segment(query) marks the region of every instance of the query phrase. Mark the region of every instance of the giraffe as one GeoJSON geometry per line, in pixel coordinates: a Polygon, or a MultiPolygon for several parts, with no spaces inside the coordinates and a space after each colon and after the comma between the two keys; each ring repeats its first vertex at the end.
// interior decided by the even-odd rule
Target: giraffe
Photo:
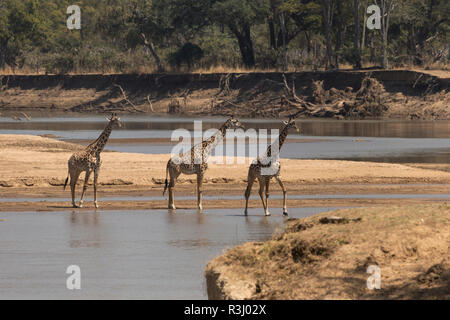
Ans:
{"type": "Polygon", "coordinates": [[[190,151],[173,156],[167,163],[165,184],[163,193],[163,197],[167,189],[169,190],[168,209],[176,209],[174,202],[174,188],[176,180],[181,173],[188,175],[197,174],[197,205],[199,210],[202,211],[202,186],[204,174],[208,167],[208,160],[212,151],[224,138],[227,129],[243,128],[243,125],[233,116],[226,121],[218,130],[217,132],[208,139],[203,141],[200,143],[193,146],[190,151]],[[168,176],[170,180],[169,183],[168,176]]]}
{"type": "Polygon", "coordinates": [[[114,112],[110,118],[106,118],[109,122],[99,137],[82,151],[73,154],[68,161],[68,175],[65,181],[64,188],[65,190],[70,176],[70,184],[72,199],[72,204],[75,209],[77,207],[82,208],[83,204],[83,198],[88,185],[89,178],[92,172],[94,172],[94,200],[95,208],[98,208],[97,197],[97,184],[99,172],[101,164],[100,155],[109,137],[114,126],[121,127],[120,118],[114,112]],[[76,205],[75,200],[75,188],[80,174],[85,171],[85,179],[79,206],[76,205]]]}
{"type": "Polygon", "coordinates": [[[274,177],[279,184],[283,192],[283,215],[287,217],[286,196],[286,190],[280,178],[280,172],[281,166],[278,158],[279,154],[278,154],[288,134],[288,130],[291,128],[295,128],[298,132],[300,131],[295,122],[291,117],[288,121],[283,121],[284,127],[280,133],[277,141],[273,144],[269,146],[266,152],[251,163],[248,173],[248,184],[245,193],[246,204],[245,209],[245,216],[248,212],[248,202],[254,180],[258,179],[260,185],[259,192],[266,216],[271,215],[268,208],[269,188],[270,180],[274,177]],[[278,144],[277,153],[272,155],[272,147],[276,144],[278,144]],[[266,172],[262,174],[261,169],[264,168],[266,172]],[[265,201],[263,195],[265,190],[265,201]]]}

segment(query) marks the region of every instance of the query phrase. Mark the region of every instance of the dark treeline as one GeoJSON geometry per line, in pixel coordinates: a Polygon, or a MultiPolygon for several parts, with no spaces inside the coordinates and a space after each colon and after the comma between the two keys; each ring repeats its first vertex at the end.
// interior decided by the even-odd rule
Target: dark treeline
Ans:
{"type": "Polygon", "coordinates": [[[349,67],[359,68],[369,66],[392,67],[410,66],[429,67],[447,67],[449,56],[450,2],[446,0],[163,0],[93,0],[78,1],[56,0],[0,0],[0,69],[16,71],[57,73],[78,72],[144,72],[189,71],[268,70],[310,70],[349,67]],[[81,30],[69,30],[66,25],[67,17],[66,10],[69,5],[78,5],[81,9],[81,30]],[[369,29],[366,22],[372,14],[367,12],[367,6],[377,4],[381,10],[380,29],[369,29]]]}

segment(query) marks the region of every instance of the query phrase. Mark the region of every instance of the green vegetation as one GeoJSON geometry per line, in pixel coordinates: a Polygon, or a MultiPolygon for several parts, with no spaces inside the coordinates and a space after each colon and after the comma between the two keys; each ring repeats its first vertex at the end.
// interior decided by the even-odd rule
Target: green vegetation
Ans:
{"type": "Polygon", "coordinates": [[[442,0],[212,0],[77,0],[0,0],[0,70],[7,71],[62,73],[103,72],[223,71],[236,70],[307,70],[370,66],[396,67],[401,66],[446,67],[449,60],[450,1],[442,0]],[[369,30],[364,23],[370,15],[366,13],[367,6],[376,3],[382,9],[381,30],[369,30]],[[81,30],[67,30],[67,6],[76,4],[81,7],[81,30]]]}

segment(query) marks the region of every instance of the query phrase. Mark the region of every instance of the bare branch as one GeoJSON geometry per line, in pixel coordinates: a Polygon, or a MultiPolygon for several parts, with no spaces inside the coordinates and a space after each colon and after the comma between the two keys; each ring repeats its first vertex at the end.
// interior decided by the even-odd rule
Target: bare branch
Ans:
{"type": "Polygon", "coordinates": [[[124,100],[131,105],[134,110],[138,112],[143,112],[140,110],[128,99],[124,90],[120,85],[116,84],[113,85],[117,87],[120,89],[120,90],[122,94],[124,100]]]}

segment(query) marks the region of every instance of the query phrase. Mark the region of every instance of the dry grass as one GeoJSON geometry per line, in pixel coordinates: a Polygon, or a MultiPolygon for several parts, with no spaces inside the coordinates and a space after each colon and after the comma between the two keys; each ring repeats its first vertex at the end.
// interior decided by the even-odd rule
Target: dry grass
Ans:
{"type": "Polygon", "coordinates": [[[228,298],[237,297],[255,299],[450,299],[450,205],[445,203],[430,205],[348,209],[326,213],[303,219],[288,220],[286,231],[263,243],[248,243],[229,250],[225,254],[214,259],[207,267],[207,276],[215,275],[209,280],[208,289],[219,298],[220,296],[211,281],[214,277],[221,285],[221,294],[228,298]],[[367,270],[368,265],[377,265],[381,270],[381,290],[369,290],[366,285],[368,275],[367,270]],[[319,222],[320,218],[332,215],[353,219],[361,218],[360,222],[351,222],[343,224],[323,224],[319,222]]]}
{"type": "MultiPolygon", "coordinates": [[[[299,66],[289,65],[286,71],[281,68],[248,68],[241,66],[216,65],[214,66],[193,68],[192,70],[180,69],[167,67],[167,73],[199,73],[203,74],[220,73],[241,73],[264,72],[291,72],[312,71],[311,67],[305,66],[297,67],[299,66]]],[[[148,74],[157,73],[157,68],[152,65],[141,65],[136,68],[128,70],[125,72],[111,68],[87,72],[82,70],[78,70],[68,73],[69,75],[84,74],[119,74],[123,73],[142,74],[148,74]]],[[[426,73],[442,77],[449,78],[450,65],[446,64],[433,64],[425,69],[414,66],[407,66],[399,68],[395,67],[390,70],[409,70],[426,73]]],[[[0,69],[0,75],[39,75],[46,74],[44,69],[37,71],[34,68],[26,67],[14,70],[12,68],[8,67],[0,69]]],[[[353,70],[353,65],[346,63],[339,63],[339,70],[353,70]]],[[[366,68],[374,67],[375,65],[368,63],[363,63],[363,67],[366,68]]],[[[323,68],[318,68],[317,71],[321,71],[326,70],[323,68]]]]}
{"type": "MultiPolygon", "coordinates": [[[[282,68],[261,68],[257,67],[253,68],[247,68],[243,66],[234,66],[216,65],[216,66],[192,68],[192,70],[168,68],[166,69],[166,73],[199,73],[203,74],[224,73],[235,73],[282,72],[284,71],[289,72],[311,71],[312,69],[306,66],[299,67],[291,65],[288,66],[287,70],[283,70],[282,68]]],[[[122,73],[143,74],[148,74],[157,73],[157,67],[146,65],[142,65],[136,69],[132,69],[122,72],[113,68],[105,69],[92,72],[87,72],[82,70],[78,70],[67,73],[69,75],[84,74],[118,74],[122,73]]],[[[46,74],[44,69],[37,71],[34,69],[25,67],[14,71],[8,67],[0,70],[0,75],[41,75],[46,74]]],[[[340,64],[339,70],[348,70],[352,69],[352,66],[348,64],[340,64]]],[[[324,70],[324,68],[320,68],[316,70],[324,70]]]]}

